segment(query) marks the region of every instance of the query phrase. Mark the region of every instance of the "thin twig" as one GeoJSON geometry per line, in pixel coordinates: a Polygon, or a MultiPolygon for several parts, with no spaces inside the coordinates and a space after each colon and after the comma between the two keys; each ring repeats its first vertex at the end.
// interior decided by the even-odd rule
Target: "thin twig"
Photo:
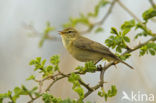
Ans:
{"type": "Polygon", "coordinates": [[[45,91],[48,92],[46,91],[50,91],[49,90],[53,85],[55,82],[61,79],[68,77],[73,73],[77,74],[81,74],[81,75],[86,73],[74,72],[67,74],[63,74],[62,72],[58,72],[61,73],[61,76],[57,78],[54,78],[56,79],[52,82],[50,84],[45,91]]]}
{"type": "Polygon", "coordinates": [[[146,27],[146,25],[142,23],[142,21],[131,11],[119,0],[117,1],[120,6],[131,16],[139,23],[140,23],[140,24],[146,32],[147,33],[152,36],[156,36],[156,34],[152,33],[150,29],[146,27]]]}
{"type": "Polygon", "coordinates": [[[94,24],[99,25],[100,25],[104,23],[109,16],[111,14],[115,4],[118,0],[113,0],[111,3],[111,4],[107,12],[103,18],[102,19],[102,20],[94,24]]]}
{"type": "Polygon", "coordinates": [[[155,10],[156,8],[156,6],[153,0],[149,0],[150,3],[155,10]]]}
{"type": "Polygon", "coordinates": [[[101,83],[100,81],[96,86],[92,87],[94,89],[91,91],[87,91],[85,94],[83,99],[84,99],[90,95],[91,93],[95,91],[103,85],[102,81],[101,83]]]}
{"type": "Polygon", "coordinates": [[[42,91],[43,82],[41,82],[43,81],[39,82],[39,93],[43,92],[42,91]]]}
{"type": "Polygon", "coordinates": [[[141,23],[142,21],[132,12],[119,0],[117,1],[120,6],[126,11],[136,20],[141,23]]]}
{"type": "Polygon", "coordinates": [[[81,32],[81,34],[85,34],[91,31],[92,31],[92,29],[96,26],[104,24],[104,23],[109,16],[111,14],[112,10],[113,9],[115,4],[118,0],[113,0],[111,3],[109,8],[107,12],[101,20],[93,24],[85,31],[81,32]]]}
{"type": "Polygon", "coordinates": [[[87,84],[80,79],[79,82],[79,83],[85,87],[87,89],[89,90],[87,91],[93,91],[93,89],[88,85],[90,84],[87,84]]]}
{"type": "MultiPolygon", "coordinates": [[[[143,43],[136,46],[135,48],[128,50],[121,55],[124,55],[126,53],[130,53],[138,49],[152,41],[155,41],[156,39],[156,37],[154,37],[150,39],[143,43]]],[[[104,83],[100,82],[95,86],[91,88],[93,88],[93,91],[87,91],[85,94],[84,99],[88,96],[94,91],[101,87],[103,84],[104,83]]],[[[111,62],[107,64],[102,68],[104,71],[104,72],[110,67],[115,64],[113,63],[115,62],[111,62]]]]}
{"type": "Polygon", "coordinates": [[[155,41],[156,39],[156,37],[152,37],[152,38],[143,43],[140,44],[134,47],[134,48],[123,53],[123,55],[127,53],[130,53],[138,49],[152,41],[155,41]]]}

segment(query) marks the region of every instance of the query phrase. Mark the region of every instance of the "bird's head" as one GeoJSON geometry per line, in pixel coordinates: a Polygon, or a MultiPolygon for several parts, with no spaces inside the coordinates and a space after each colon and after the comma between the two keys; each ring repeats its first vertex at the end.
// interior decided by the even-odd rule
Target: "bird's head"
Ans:
{"type": "Polygon", "coordinates": [[[71,27],[70,27],[68,28],[67,28],[61,31],[59,31],[59,34],[63,37],[70,39],[76,38],[79,34],[77,30],[71,27]]]}

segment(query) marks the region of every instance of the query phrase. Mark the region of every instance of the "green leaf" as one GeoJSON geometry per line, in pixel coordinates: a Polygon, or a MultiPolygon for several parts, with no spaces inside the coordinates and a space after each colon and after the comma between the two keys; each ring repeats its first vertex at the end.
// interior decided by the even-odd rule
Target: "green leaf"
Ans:
{"type": "Polygon", "coordinates": [[[36,86],[35,87],[34,86],[30,92],[33,93],[39,88],[36,86]]]}
{"type": "Polygon", "coordinates": [[[39,42],[39,47],[42,47],[45,40],[45,38],[41,38],[41,40],[39,42]]]}
{"type": "Polygon", "coordinates": [[[149,43],[145,45],[140,48],[140,56],[142,56],[146,54],[144,53],[148,54],[148,51],[151,55],[155,55],[156,53],[156,43],[152,42],[154,43],[149,43]]]}
{"type": "Polygon", "coordinates": [[[75,68],[75,70],[79,70],[79,72],[86,72],[86,70],[83,66],[79,66],[75,68]]]}
{"type": "Polygon", "coordinates": [[[34,75],[30,75],[26,80],[35,80],[35,76],[34,75]]]}
{"type": "Polygon", "coordinates": [[[8,93],[2,93],[4,94],[0,94],[0,103],[3,103],[3,99],[8,98],[9,98],[9,97],[8,93]]]}
{"type": "Polygon", "coordinates": [[[146,21],[147,21],[155,16],[156,16],[156,10],[152,8],[151,8],[147,10],[142,14],[143,19],[146,21]]]}
{"type": "Polygon", "coordinates": [[[108,97],[108,95],[106,94],[103,96],[105,97],[105,101],[107,101],[108,97]]]}
{"type": "Polygon", "coordinates": [[[59,59],[59,55],[55,55],[50,58],[50,62],[54,65],[59,65],[57,64],[61,61],[59,59]]]}
{"type": "Polygon", "coordinates": [[[110,90],[108,90],[107,94],[102,87],[101,90],[102,91],[98,91],[98,95],[101,97],[104,97],[106,102],[108,98],[108,97],[112,97],[116,95],[117,94],[117,90],[115,85],[112,85],[110,90]]]}
{"type": "Polygon", "coordinates": [[[41,61],[41,57],[36,57],[37,64],[38,63],[42,62],[41,61]]]}
{"type": "Polygon", "coordinates": [[[15,96],[14,94],[14,99],[20,98],[18,97],[22,94],[26,94],[21,88],[17,87],[15,87],[14,90],[15,96]]]}
{"type": "Polygon", "coordinates": [[[155,51],[151,49],[149,49],[150,54],[154,56],[155,55],[155,51]]]}
{"type": "Polygon", "coordinates": [[[73,85],[72,89],[79,95],[80,99],[84,98],[84,91],[79,82],[80,79],[81,81],[80,75],[73,73],[68,77],[68,81],[72,83],[73,83],[73,85]]]}
{"type": "Polygon", "coordinates": [[[29,63],[29,65],[33,65],[37,63],[36,60],[31,60],[29,63]]]}
{"type": "Polygon", "coordinates": [[[0,98],[8,98],[8,93],[3,93],[5,94],[0,94],[0,98]]]}
{"type": "Polygon", "coordinates": [[[44,59],[41,64],[43,67],[45,65],[46,61],[46,59],[44,59]]]}
{"type": "Polygon", "coordinates": [[[79,66],[74,69],[79,70],[79,72],[95,72],[97,69],[95,64],[91,61],[87,62],[86,61],[84,68],[83,66],[79,66]]]}
{"type": "Polygon", "coordinates": [[[121,53],[122,51],[120,47],[118,46],[116,49],[117,52],[121,53]]]}
{"type": "Polygon", "coordinates": [[[101,97],[104,97],[104,93],[100,91],[98,91],[98,95],[101,97]]]}
{"type": "MultiPolygon", "coordinates": [[[[15,87],[14,90],[14,94],[12,98],[13,101],[15,101],[22,95],[28,95],[28,91],[26,91],[27,89],[26,90],[22,88],[18,87],[15,87]]],[[[24,87],[23,85],[22,87],[24,87]]],[[[25,86],[25,88],[26,88],[26,87],[25,86]]]]}
{"type": "Polygon", "coordinates": [[[46,103],[52,103],[53,97],[53,96],[47,93],[44,93],[42,96],[43,101],[46,103]]]}
{"type": "Polygon", "coordinates": [[[135,20],[128,20],[130,21],[125,21],[124,24],[121,25],[121,30],[128,29],[129,28],[130,29],[135,26],[135,20]]]}
{"type": "Polygon", "coordinates": [[[48,39],[49,35],[50,32],[54,30],[55,30],[55,28],[51,26],[50,22],[47,22],[46,25],[46,29],[45,27],[43,35],[39,43],[39,47],[42,47],[45,40],[48,39]]]}
{"type": "Polygon", "coordinates": [[[7,96],[11,96],[12,95],[12,91],[9,90],[7,94],[9,95],[7,96]]]}
{"type": "Polygon", "coordinates": [[[87,72],[95,72],[97,69],[95,65],[91,60],[90,62],[86,62],[85,65],[85,67],[84,67],[87,72]]]}
{"type": "Polygon", "coordinates": [[[108,0],[100,0],[100,2],[95,6],[94,11],[93,13],[89,12],[91,13],[88,13],[88,17],[97,17],[99,13],[100,8],[105,6],[110,3],[108,0]]]}
{"type": "Polygon", "coordinates": [[[129,58],[131,55],[130,53],[124,53],[126,54],[119,56],[121,55],[118,55],[121,60],[125,60],[129,58]]]}
{"type": "Polygon", "coordinates": [[[77,92],[81,99],[82,98],[84,97],[84,91],[81,86],[77,87],[73,90],[76,92],[77,92]]]}
{"type": "Polygon", "coordinates": [[[50,22],[49,21],[46,23],[46,27],[44,31],[44,35],[48,34],[49,32],[55,30],[55,28],[51,26],[50,22]]]}
{"type": "Polygon", "coordinates": [[[152,42],[150,43],[148,43],[147,46],[149,48],[154,48],[152,49],[156,50],[156,43],[152,42]]]}
{"type": "Polygon", "coordinates": [[[53,66],[49,65],[46,67],[46,71],[51,74],[54,72],[51,70],[53,70],[53,66]]]}
{"type": "Polygon", "coordinates": [[[125,36],[124,35],[124,39],[126,42],[130,42],[130,41],[129,37],[125,36]]]}
{"type": "Polygon", "coordinates": [[[34,94],[37,98],[38,97],[42,95],[38,92],[34,92],[34,94]]]}
{"type": "Polygon", "coordinates": [[[78,103],[76,101],[74,102],[74,101],[70,99],[66,99],[62,101],[59,103],[78,103]]]}
{"type": "Polygon", "coordinates": [[[103,32],[103,28],[100,27],[96,29],[95,32],[96,33],[103,32]]]}
{"type": "Polygon", "coordinates": [[[80,76],[74,73],[72,73],[68,78],[68,79],[70,82],[74,82],[80,79],[80,76]]]}
{"type": "Polygon", "coordinates": [[[143,32],[138,33],[135,37],[135,39],[136,39],[141,36],[145,36],[145,37],[149,35],[147,33],[143,31],[143,32]]]}
{"type": "Polygon", "coordinates": [[[129,21],[125,21],[124,24],[121,25],[121,30],[123,31],[123,35],[127,34],[131,29],[131,28],[135,26],[135,20],[131,20],[129,21]]]}
{"type": "Polygon", "coordinates": [[[69,20],[70,21],[62,26],[67,27],[75,27],[76,25],[81,23],[82,24],[89,26],[90,24],[89,19],[88,21],[88,17],[84,16],[84,14],[80,13],[80,17],[78,18],[74,18],[70,17],[69,20]]]}
{"type": "Polygon", "coordinates": [[[118,35],[117,29],[114,27],[112,27],[110,33],[118,35]]]}
{"type": "Polygon", "coordinates": [[[111,88],[110,92],[111,91],[109,95],[107,96],[111,97],[115,96],[117,94],[117,90],[115,85],[113,85],[112,84],[111,88]]]}

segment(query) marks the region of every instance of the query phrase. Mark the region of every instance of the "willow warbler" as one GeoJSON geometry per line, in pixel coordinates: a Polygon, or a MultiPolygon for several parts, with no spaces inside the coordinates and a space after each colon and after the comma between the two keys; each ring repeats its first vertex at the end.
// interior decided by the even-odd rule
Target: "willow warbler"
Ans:
{"type": "Polygon", "coordinates": [[[62,41],[64,46],[73,57],[82,62],[93,61],[95,65],[99,61],[104,58],[109,61],[120,62],[124,64],[133,69],[133,67],[128,64],[127,63],[123,61],[109,50],[108,48],[103,45],[99,43],[82,36],[80,34],[77,30],[71,27],[65,29],[64,30],[59,32],[62,38],[62,41]]]}

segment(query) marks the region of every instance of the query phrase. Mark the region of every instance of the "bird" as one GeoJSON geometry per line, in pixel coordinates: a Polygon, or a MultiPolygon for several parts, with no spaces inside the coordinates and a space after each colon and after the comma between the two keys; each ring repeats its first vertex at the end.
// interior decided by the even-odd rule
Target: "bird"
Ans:
{"type": "Polygon", "coordinates": [[[63,45],[72,56],[76,59],[81,62],[87,62],[91,61],[95,64],[96,64],[104,58],[105,59],[108,61],[114,61],[112,62],[116,63],[120,62],[126,65],[132,69],[135,69],[127,63],[122,60],[109,50],[109,48],[108,48],[102,44],[99,43],[83,36],[74,28],[72,27],[68,27],[61,31],[59,31],[59,33],[61,36],[63,45]]]}

